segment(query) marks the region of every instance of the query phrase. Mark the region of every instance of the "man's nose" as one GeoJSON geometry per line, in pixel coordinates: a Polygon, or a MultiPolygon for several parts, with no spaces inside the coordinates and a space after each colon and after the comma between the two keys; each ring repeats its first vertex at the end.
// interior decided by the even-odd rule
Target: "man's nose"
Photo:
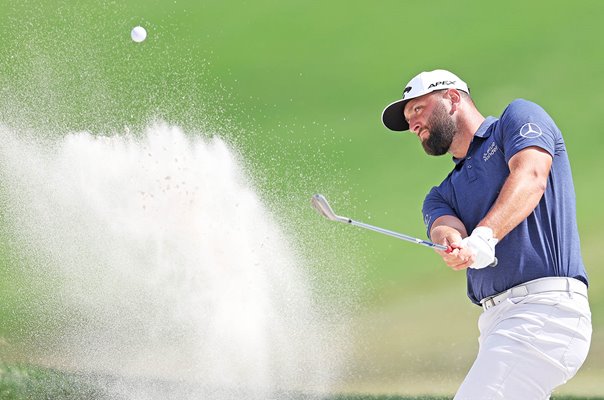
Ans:
{"type": "Polygon", "coordinates": [[[416,134],[420,132],[421,127],[418,121],[413,118],[411,118],[409,123],[410,129],[410,131],[416,134]]]}

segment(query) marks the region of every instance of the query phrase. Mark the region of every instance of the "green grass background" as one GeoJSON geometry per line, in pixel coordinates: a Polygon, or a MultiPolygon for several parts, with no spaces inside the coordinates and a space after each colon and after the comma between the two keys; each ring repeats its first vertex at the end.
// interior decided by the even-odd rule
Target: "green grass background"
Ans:
{"type": "MultiPolygon", "coordinates": [[[[604,143],[601,109],[604,84],[603,2],[597,0],[484,2],[465,0],[348,2],[344,1],[195,1],[191,0],[149,1],[0,1],[0,122],[19,132],[34,131],[41,135],[58,135],[82,129],[101,134],[141,130],[155,117],[183,126],[187,131],[222,135],[240,149],[258,188],[281,216],[300,243],[322,241],[324,250],[332,248],[329,273],[319,271],[324,262],[309,265],[327,277],[319,287],[331,301],[354,294],[350,331],[355,333],[351,361],[339,390],[370,393],[453,393],[470,365],[476,350],[476,319],[480,311],[465,298],[465,276],[447,270],[429,250],[377,235],[342,227],[329,227],[308,208],[308,199],[313,192],[325,193],[337,212],[369,223],[423,237],[420,209],[425,192],[445,176],[452,165],[448,157],[428,158],[411,135],[391,133],[380,125],[382,107],[400,96],[404,84],[417,72],[437,68],[449,68],[468,82],[477,105],[485,115],[498,115],[509,102],[519,96],[538,102],[552,115],[564,134],[574,173],[584,259],[590,275],[594,333],[591,354],[577,377],[559,391],[563,394],[604,396],[604,275],[601,261],[604,257],[602,225],[604,221],[601,150],[604,143]],[[129,38],[130,28],[139,24],[148,28],[148,40],[136,45],[129,38]],[[344,288],[340,291],[328,290],[336,281],[344,288]]],[[[0,336],[4,357],[10,356],[9,342],[27,330],[26,320],[37,318],[27,306],[29,294],[15,266],[23,255],[16,254],[7,229],[2,229],[0,248],[0,336]]]]}

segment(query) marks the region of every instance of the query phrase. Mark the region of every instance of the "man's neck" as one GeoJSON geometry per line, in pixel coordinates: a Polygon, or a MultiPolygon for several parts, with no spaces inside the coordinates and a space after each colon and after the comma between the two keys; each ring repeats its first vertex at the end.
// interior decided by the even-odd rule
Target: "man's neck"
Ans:
{"type": "Polygon", "coordinates": [[[463,119],[458,122],[458,132],[448,152],[454,157],[460,159],[466,156],[475,134],[485,119],[475,108],[469,117],[463,119]]]}

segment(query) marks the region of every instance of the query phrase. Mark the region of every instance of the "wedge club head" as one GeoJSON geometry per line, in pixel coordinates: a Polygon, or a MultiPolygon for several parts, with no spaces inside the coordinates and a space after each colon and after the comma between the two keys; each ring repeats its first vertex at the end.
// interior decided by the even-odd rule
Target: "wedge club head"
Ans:
{"type": "Polygon", "coordinates": [[[332,209],[324,196],[320,194],[314,194],[311,199],[311,203],[317,212],[329,220],[346,223],[351,223],[351,220],[349,218],[343,217],[336,215],[332,209]]]}

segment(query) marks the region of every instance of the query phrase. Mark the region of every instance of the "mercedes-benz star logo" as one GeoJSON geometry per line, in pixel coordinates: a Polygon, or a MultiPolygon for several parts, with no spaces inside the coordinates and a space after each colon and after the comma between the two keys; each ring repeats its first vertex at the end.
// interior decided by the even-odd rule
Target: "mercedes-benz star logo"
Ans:
{"type": "Polygon", "coordinates": [[[541,129],[537,124],[533,123],[525,123],[520,129],[519,133],[522,137],[529,138],[536,138],[542,135],[543,133],[541,129]]]}

